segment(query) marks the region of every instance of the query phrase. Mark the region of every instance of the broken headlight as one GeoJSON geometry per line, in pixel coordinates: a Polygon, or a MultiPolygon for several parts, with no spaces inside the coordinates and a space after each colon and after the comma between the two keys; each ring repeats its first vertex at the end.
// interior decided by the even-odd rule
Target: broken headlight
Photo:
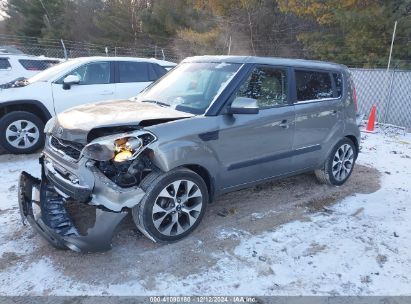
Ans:
{"type": "Polygon", "coordinates": [[[125,134],[117,137],[111,136],[93,141],[84,148],[82,152],[85,157],[95,160],[100,161],[105,161],[112,160],[115,162],[122,162],[132,160],[136,158],[143,148],[145,146],[151,142],[145,144],[144,139],[137,136],[133,136],[125,134]]]}
{"type": "Polygon", "coordinates": [[[132,160],[140,150],[142,148],[143,144],[142,140],[140,138],[136,137],[131,137],[129,138],[121,138],[116,140],[115,143],[116,153],[114,157],[114,161],[117,162],[123,162],[125,161],[132,160]]]}

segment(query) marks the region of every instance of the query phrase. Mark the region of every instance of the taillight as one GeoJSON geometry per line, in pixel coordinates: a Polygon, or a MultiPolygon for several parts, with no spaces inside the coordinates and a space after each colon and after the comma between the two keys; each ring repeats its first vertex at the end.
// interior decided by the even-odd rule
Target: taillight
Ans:
{"type": "Polygon", "coordinates": [[[357,98],[356,89],[354,85],[353,88],[353,100],[355,105],[356,111],[357,113],[358,111],[357,98]]]}

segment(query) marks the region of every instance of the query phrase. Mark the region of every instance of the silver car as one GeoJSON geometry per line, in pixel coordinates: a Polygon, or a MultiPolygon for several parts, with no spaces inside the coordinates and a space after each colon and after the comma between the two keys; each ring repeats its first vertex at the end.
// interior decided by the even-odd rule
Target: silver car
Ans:
{"type": "Polygon", "coordinates": [[[28,221],[48,240],[56,247],[88,252],[110,249],[112,236],[117,226],[127,214],[131,213],[136,226],[149,238],[156,242],[174,242],[190,234],[199,224],[205,213],[206,207],[216,196],[278,178],[313,171],[321,182],[336,186],[344,184],[352,173],[359,149],[360,133],[356,123],[356,100],[354,86],[348,69],[342,65],[313,61],[271,58],[222,56],[204,56],[188,58],[135,98],[80,106],[64,112],[48,122],[45,128],[46,144],[40,160],[42,167],[41,181],[24,172],[20,175],[19,202],[23,221],[28,221]],[[78,229],[66,207],[68,203],[80,206],[87,204],[95,207],[96,218],[86,231],[78,229]]]}

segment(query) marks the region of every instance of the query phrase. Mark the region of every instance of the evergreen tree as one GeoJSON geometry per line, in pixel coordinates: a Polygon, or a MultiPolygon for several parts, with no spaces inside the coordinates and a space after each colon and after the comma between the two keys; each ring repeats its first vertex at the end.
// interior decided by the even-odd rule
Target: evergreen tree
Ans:
{"type": "Polygon", "coordinates": [[[332,0],[328,1],[316,0],[278,0],[282,11],[295,13],[299,16],[310,18],[316,22],[317,26],[311,31],[298,34],[298,39],[304,44],[307,56],[325,60],[331,60],[353,66],[363,66],[367,67],[383,66],[387,63],[394,22],[398,21],[397,33],[393,55],[395,65],[404,66],[411,65],[411,54],[409,44],[411,36],[411,0],[390,1],[386,0],[332,0]]]}

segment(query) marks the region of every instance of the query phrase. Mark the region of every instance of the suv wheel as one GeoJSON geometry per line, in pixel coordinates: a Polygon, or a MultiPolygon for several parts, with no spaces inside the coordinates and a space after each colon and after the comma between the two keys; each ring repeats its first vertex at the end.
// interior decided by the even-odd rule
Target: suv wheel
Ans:
{"type": "Polygon", "coordinates": [[[187,169],[177,169],[163,174],[155,172],[148,175],[142,182],[140,187],[147,192],[140,204],[133,208],[132,212],[134,221],[138,227],[148,234],[154,240],[160,242],[172,242],[180,240],[192,232],[199,224],[205,212],[209,199],[207,188],[205,182],[199,175],[192,171],[187,169]]]}
{"type": "Polygon", "coordinates": [[[347,138],[345,138],[338,142],[331,152],[324,165],[322,169],[315,171],[316,176],[320,182],[332,185],[336,185],[338,186],[343,184],[347,181],[351,174],[353,170],[356,158],[357,152],[356,148],[352,141],[347,138]]]}
{"type": "Polygon", "coordinates": [[[16,154],[23,154],[32,153],[41,148],[44,144],[44,136],[43,132],[44,128],[44,122],[38,117],[31,113],[23,111],[16,111],[7,114],[0,119],[0,145],[8,151],[8,152],[16,154]]]}

